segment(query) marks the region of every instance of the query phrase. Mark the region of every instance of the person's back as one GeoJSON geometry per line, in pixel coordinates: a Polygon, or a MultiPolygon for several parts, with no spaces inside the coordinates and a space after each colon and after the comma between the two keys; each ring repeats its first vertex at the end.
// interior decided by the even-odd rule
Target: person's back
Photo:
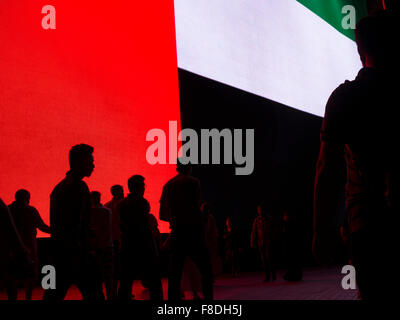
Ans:
{"type": "Polygon", "coordinates": [[[61,250],[65,249],[69,251],[74,250],[80,250],[87,246],[88,242],[90,205],[90,192],[85,182],[72,176],[69,172],[67,175],[53,190],[50,197],[50,219],[51,237],[54,242],[55,246],[61,250]]]}
{"type": "Polygon", "coordinates": [[[158,253],[159,251],[160,253],[161,243],[161,234],[158,227],[158,222],[155,216],[151,213],[149,213],[148,216],[149,226],[152,233],[154,243],[158,253]]]}
{"type": "Polygon", "coordinates": [[[49,300],[63,300],[69,288],[73,284],[77,284],[80,291],[84,299],[104,299],[101,289],[97,284],[94,276],[91,270],[93,266],[93,260],[89,253],[89,248],[90,231],[89,227],[90,219],[90,209],[91,205],[90,194],[87,184],[82,179],[85,177],[90,177],[94,169],[93,147],[85,144],[81,144],[72,147],[69,153],[69,160],[70,168],[65,177],[53,190],[50,197],[50,224],[52,245],[54,265],[57,271],[56,278],[57,286],[55,290],[49,290],[45,291],[44,299],[49,300]]]}
{"type": "Polygon", "coordinates": [[[36,218],[38,213],[36,209],[32,206],[22,207],[18,207],[14,201],[9,207],[11,213],[12,213],[15,224],[18,230],[24,244],[31,248],[31,246],[29,246],[33,239],[35,239],[37,234],[37,227],[36,218]]]}
{"type": "Polygon", "coordinates": [[[322,131],[323,138],[336,141],[344,145],[347,173],[346,193],[347,207],[349,211],[350,227],[353,233],[371,223],[376,223],[375,210],[382,207],[390,200],[395,201],[396,197],[393,193],[393,187],[389,189],[388,181],[397,174],[398,158],[395,146],[396,130],[395,121],[397,111],[395,105],[395,92],[387,73],[371,68],[363,68],[355,80],[344,83],[333,93],[327,107],[327,116],[322,131]],[[386,199],[389,191],[392,199],[386,199]]]}
{"type": "Polygon", "coordinates": [[[31,264],[19,272],[18,279],[23,281],[25,288],[26,300],[31,300],[33,289],[39,273],[39,266],[37,242],[36,238],[37,234],[37,229],[50,234],[50,227],[45,224],[36,208],[30,205],[30,192],[24,189],[20,189],[15,194],[15,201],[8,207],[11,213],[17,230],[25,247],[30,251],[31,264]]]}
{"type": "Polygon", "coordinates": [[[114,197],[111,201],[107,202],[104,206],[109,209],[111,210],[112,216],[112,238],[115,243],[116,240],[119,244],[121,240],[120,221],[120,214],[118,208],[123,199],[114,199],[114,197]]]}
{"type": "Polygon", "coordinates": [[[151,300],[159,300],[163,297],[159,265],[158,250],[154,241],[150,226],[149,219],[150,206],[148,201],[144,198],[145,186],[145,178],[140,175],[134,175],[128,181],[129,194],[120,204],[118,208],[120,213],[121,227],[121,274],[120,285],[118,293],[119,299],[124,300],[129,300],[131,296],[133,280],[139,277],[148,281],[151,300]]]}
{"type": "Polygon", "coordinates": [[[392,37],[395,26],[393,16],[385,11],[361,19],[357,25],[355,36],[363,67],[354,81],[347,81],[335,90],[328,101],[321,132],[321,145],[315,184],[314,215],[314,231],[313,250],[316,257],[320,262],[329,262],[332,258],[331,242],[336,233],[336,228],[333,223],[338,198],[344,181],[346,181],[346,203],[351,241],[352,262],[357,272],[357,282],[363,299],[379,299],[382,292],[387,292],[388,286],[376,274],[382,262],[387,264],[387,274],[395,274],[395,270],[390,270],[397,236],[395,220],[399,212],[398,198],[399,168],[399,157],[395,146],[398,140],[397,119],[397,84],[394,80],[397,73],[396,51],[392,37]],[[347,177],[342,171],[345,160],[347,170],[347,177]]]}
{"type": "Polygon", "coordinates": [[[120,203],[119,208],[121,224],[121,245],[124,247],[128,247],[138,249],[148,248],[149,244],[153,244],[152,235],[149,224],[149,216],[150,206],[147,200],[141,196],[130,194],[120,203]]]}
{"type": "Polygon", "coordinates": [[[0,273],[2,270],[2,266],[4,262],[8,260],[9,252],[9,230],[8,226],[10,226],[10,214],[7,207],[1,199],[0,200],[0,273]]]}
{"type": "Polygon", "coordinates": [[[120,214],[118,209],[119,205],[122,201],[124,198],[124,191],[122,186],[120,185],[114,185],[111,187],[112,199],[104,205],[111,210],[112,214],[112,235],[113,241],[115,246],[119,247],[121,239],[120,222],[120,214]]]}
{"type": "Polygon", "coordinates": [[[217,226],[216,221],[213,215],[209,214],[205,217],[205,228],[206,242],[208,247],[211,248],[217,248],[218,246],[218,230],[217,226]]]}
{"type": "Polygon", "coordinates": [[[111,218],[112,214],[110,209],[100,204],[96,206],[92,206],[91,210],[90,219],[91,243],[91,249],[100,249],[111,248],[113,244],[112,241],[112,231],[111,225],[112,227],[111,218]]]}
{"type": "Polygon", "coordinates": [[[16,228],[11,214],[8,208],[0,197],[0,287],[4,283],[7,290],[8,300],[17,300],[17,288],[15,276],[15,270],[12,270],[10,262],[13,260],[23,265],[19,267],[24,267],[30,265],[30,257],[28,256],[28,252],[21,239],[17,229],[16,228]]]}
{"type": "Polygon", "coordinates": [[[165,205],[167,209],[169,217],[168,218],[172,228],[175,228],[191,226],[199,226],[203,224],[203,221],[200,210],[201,193],[199,180],[191,176],[182,174],[179,174],[168,181],[164,187],[161,201],[161,205],[165,205]]]}
{"type": "Polygon", "coordinates": [[[92,272],[95,276],[95,284],[101,292],[103,280],[105,284],[107,300],[110,300],[114,298],[113,293],[114,286],[113,277],[113,259],[112,261],[113,251],[111,210],[105,207],[101,203],[101,193],[97,191],[93,191],[90,193],[91,199],[90,222],[90,254],[93,261],[92,268],[92,272]]]}
{"type": "Polygon", "coordinates": [[[1,280],[3,273],[7,271],[8,263],[12,253],[18,251],[23,252],[23,245],[17,230],[13,221],[12,216],[8,208],[0,197],[0,280],[1,280]]]}
{"type": "Polygon", "coordinates": [[[119,185],[113,185],[111,188],[112,199],[104,205],[111,210],[112,229],[113,251],[113,285],[112,294],[113,298],[117,297],[118,284],[120,277],[120,250],[121,242],[120,213],[118,208],[120,203],[124,200],[124,191],[123,186],[119,185]]]}
{"type": "Polygon", "coordinates": [[[205,240],[207,247],[209,250],[212,267],[214,276],[222,272],[222,262],[219,253],[218,237],[219,237],[216,221],[214,217],[211,213],[211,208],[208,203],[204,202],[201,207],[201,209],[205,223],[204,222],[205,236],[205,240]]]}
{"type": "Polygon", "coordinates": [[[203,294],[205,299],[209,300],[213,299],[213,290],[212,281],[213,277],[209,251],[207,247],[204,227],[205,222],[200,209],[201,199],[201,190],[199,180],[191,176],[192,169],[190,164],[183,164],[178,158],[177,165],[177,169],[178,175],[173,178],[166,183],[163,189],[160,201],[160,219],[170,223],[171,233],[169,244],[170,244],[171,261],[170,265],[168,295],[169,300],[180,300],[180,283],[185,262],[187,257],[190,257],[197,266],[202,276],[202,280],[203,294]]]}
{"type": "Polygon", "coordinates": [[[332,95],[328,103],[326,116],[322,130],[323,139],[329,142],[344,144],[344,153],[347,170],[346,191],[346,206],[348,214],[348,223],[352,239],[352,259],[358,270],[359,284],[364,298],[369,299],[372,294],[365,289],[365,282],[372,282],[365,279],[369,273],[364,267],[369,263],[365,259],[369,255],[368,250],[374,252],[370,259],[381,259],[392,251],[392,242],[390,238],[394,235],[391,229],[399,210],[398,202],[400,196],[398,190],[399,172],[399,157],[396,149],[398,133],[396,124],[397,118],[397,106],[396,91],[388,74],[378,69],[364,67],[354,81],[348,81],[340,86],[332,95]]]}
{"type": "Polygon", "coordinates": [[[15,197],[15,201],[9,205],[9,209],[13,217],[14,222],[17,229],[25,246],[31,251],[33,257],[37,260],[37,244],[36,240],[37,232],[37,228],[43,232],[50,233],[50,228],[45,224],[36,208],[30,205],[30,192],[24,189],[21,189],[16,192],[15,197]]]}

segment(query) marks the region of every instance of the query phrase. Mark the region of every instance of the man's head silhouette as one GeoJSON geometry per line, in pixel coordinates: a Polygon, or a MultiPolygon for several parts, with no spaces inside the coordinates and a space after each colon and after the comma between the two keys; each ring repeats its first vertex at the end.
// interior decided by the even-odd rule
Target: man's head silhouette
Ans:
{"type": "Polygon", "coordinates": [[[124,197],[124,191],[122,186],[120,185],[113,185],[111,188],[111,193],[114,198],[119,199],[123,199],[124,197]]]}
{"type": "Polygon", "coordinates": [[[192,172],[192,165],[189,163],[186,164],[182,163],[181,158],[178,158],[177,160],[177,164],[176,169],[179,174],[188,175],[190,175],[192,172]]]}
{"type": "Polygon", "coordinates": [[[18,205],[25,206],[29,205],[30,199],[30,195],[29,191],[28,191],[24,189],[19,189],[15,194],[15,200],[18,205]]]}
{"type": "Polygon", "coordinates": [[[70,170],[72,174],[80,178],[86,177],[90,177],[94,169],[94,163],[93,154],[94,148],[86,144],[80,144],[72,147],[69,153],[69,158],[70,170]]]}
{"type": "Polygon", "coordinates": [[[139,175],[133,175],[128,181],[128,186],[130,193],[139,196],[143,196],[144,194],[145,188],[145,184],[144,182],[145,178],[143,176],[139,175]]]}
{"type": "Polygon", "coordinates": [[[374,14],[363,18],[356,25],[355,36],[359,54],[364,67],[389,67],[394,61],[394,43],[395,43],[393,35],[394,29],[394,21],[391,13],[384,11],[379,11],[374,14]]]}

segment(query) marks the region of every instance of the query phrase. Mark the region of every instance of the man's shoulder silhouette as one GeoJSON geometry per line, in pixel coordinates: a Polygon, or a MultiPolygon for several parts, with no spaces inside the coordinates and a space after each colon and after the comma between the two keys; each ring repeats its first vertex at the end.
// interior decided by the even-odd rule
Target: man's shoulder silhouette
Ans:
{"type": "Polygon", "coordinates": [[[127,214],[131,215],[133,210],[133,214],[138,213],[143,213],[147,214],[150,210],[150,205],[148,201],[143,197],[138,196],[134,196],[130,194],[122,200],[120,202],[118,206],[118,208],[122,215],[126,215],[127,214]]]}
{"type": "Polygon", "coordinates": [[[190,194],[190,198],[198,196],[200,196],[200,181],[196,178],[190,175],[178,174],[167,182],[164,186],[163,190],[164,196],[171,198],[169,199],[177,197],[183,202],[191,201],[188,197],[190,194]]]}
{"type": "Polygon", "coordinates": [[[113,200],[115,199],[113,199],[104,204],[105,207],[111,209],[112,209],[114,202],[113,200]]]}
{"type": "MultiPolygon", "coordinates": [[[[81,179],[74,178],[68,172],[66,177],[59,182],[54,188],[50,197],[50,223],[54,229],[57,225],[57,230],[62,230],[64,238],[68,236],[67,231],[72,232],[71,228],[79,228],[80,220],[84,216],[85,220],[90,211],[90,192],[86,183],[81,179]],[[62,223],[55,224],[55,219],[62,219],[62,223]]],[[[53,231],[52,236],[56,233],[53,231]]],[[[85,223],[85,229],[87,226],[85,223]]]]}
{"type": "Polygon", "coordinates": [[[89,189],[86,183],[86,182],[81,179],[76,179],[72,178],[67,172],[67,174],[54,188],[51,194],[51,196],[64,195],[69,192],[73,191],[77,191],[89,193],[89,189]]]}
{"type": "Polygon", "coordinates": [[[177,174],[177,175],[170,179],[165,185],[165,187],[178,184],[200,184],[200,180],[190,175],[177,174]]]}
{"type": "Polygon", "coordinates": [[[376,137],[378,137],[385,123],[389,124],[395,110],[392,106],[391,101],[394,93],[390,85],[390,80],[386,73],[372,68],[362,68],[355,79],[351,81],[346,81],[333,91],[326,106],[325,115],[321,135],[321,139],[335,142],[346,143],[355,139],[360,140],[363,131],[367,134],[371,133],[371,128],[375,128],[376,137]]]}
{"type": "Polygon", "coordinates": [[[351,108],[355,105],[351,103],[356,99],[362,97],[359,95],[371,95],[374,93],[371,91],[365,91],[366,87],[374,82],[373,76],[366,74],[372,72],[366,68],[360,70],[357,76],[354,80],[347,80],[343,83],[338,86],[332,93],[328,101],[326,109],[326,114],[329,114],[330,111],[346,111],[342,108],[351,108]]]}

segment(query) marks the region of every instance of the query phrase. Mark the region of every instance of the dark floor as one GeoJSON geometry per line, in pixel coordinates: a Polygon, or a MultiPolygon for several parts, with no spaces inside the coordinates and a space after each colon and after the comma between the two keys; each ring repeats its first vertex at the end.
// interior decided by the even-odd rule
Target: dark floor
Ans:
{"type": "MultiPolygon", "coordinates": [[[[235,278],[225,275],[218,278],[215,283],[215,299],[220,300],[353,300],[357,299],[357,290],[344,290],[341,286],[342,275],[339,267],[325,269],[308,269],[304,271],[304,277],[302,282],[287,282],[282,279],[282,273],[278,273],[278,280],[268,283],[263,282],[263,275],[260,273],[244,273],[235,278]]],[[[137,281],[134,286],[133,292],[137,300],[148,299],[148,291],[137,281]]],[[[72,300],[81,299],[80,293],[75,287],[71,287],[67,295],[67,300],[72,300]]],[[[42,298],[43,291],[40,287],[34,290],[33,299],[38,300],[42,298]]],[[[163,280],[163,284],[165,296],[167,296],[167,280],[163,280]]],[[[0,292],[0,301],[6,298],[4,292],[0,292]]],[[[185,292],[186,299],[190,299],[192,296],[190,292],[185,292]]],[[[24,293],[20,291],[19,296],[20,300],[24,298],[24,293]]]]}

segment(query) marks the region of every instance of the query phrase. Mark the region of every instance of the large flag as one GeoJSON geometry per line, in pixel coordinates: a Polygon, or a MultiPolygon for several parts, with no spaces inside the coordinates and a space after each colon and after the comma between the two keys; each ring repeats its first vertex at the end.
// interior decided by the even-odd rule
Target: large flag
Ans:
{"type": "Polygon", "coordinates": [[[342,20],[348,25],[353,11],[348,11],[348,4],[354,8],[356,21],[367,14],[366,5],[364,0],[184,0],[175,0],[175,12],[178,60],[178,66],[183,69],[281,103],[319,116],[323,115],[326,101],[333,90],[346,79],[354,79],[361,65],[354,40],[354,30],[342,28],[342,20]]]}

